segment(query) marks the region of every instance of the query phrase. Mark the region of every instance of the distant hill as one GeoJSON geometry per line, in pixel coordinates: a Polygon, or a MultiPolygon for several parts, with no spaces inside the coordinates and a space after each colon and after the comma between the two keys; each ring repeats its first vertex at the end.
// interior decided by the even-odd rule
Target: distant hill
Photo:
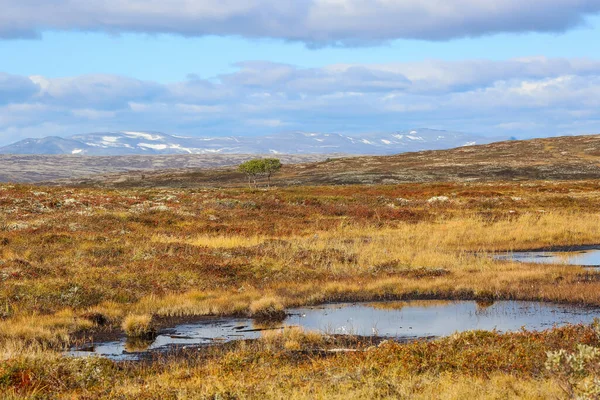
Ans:
{"type": "MultiPolygon", "coordinates": [[[[600,135],[573,136],[521,141],[509,141],[437,151],[426,151],[387,156],[367,156],[339,158],[316,162],[287,165],[272,179],[278,186],[298,185],[381,184],[393,184],[413,182],[438,182],[560,180],[577,180],[600,179],[600,135]]],[[[155,171],[147,174],[143,180],[134,174],[119,174],[66,182],[73,185],[120,187],[187,187],[210,186],[245,186],[245,178],[233,168],[219,168],[211,170],[190,169],[155,171]]]]}
{"type": "Polygon", "coordinates": [[[267,136],[251,137],[184,137],[155,132],[107,132],[76,135],[65,138],[57,137],[48,137],[40,139],[26,139],[4,147],[0,147],[0,154],[61,155],[95,155],[102,156],[125,155],[211,154],[328,154],[335,153],[372,155],[383,154],[392,154],[416,151],[454,148],[462,146],[488,143],[509,138],[488,138],[478,135],[464,133],[426,129],[417,129],[402,132],[374,133],[356,136],[329,133],[287,132],[267,136]]]}
{"type": "MultiPolygon", "coordinates": [[[[211,169],[228,166],[234,166],[251,159],[261,157],[261,155],[235,154],[210,154],[152,155],[96,156],[58,155],[0,154],[0,182],[27,183],[65,179],[80,179],[90,176],[99,179],[106,175],[111,177],[115,174],[133,171],[132,175],[140,177],[152,171],[172,169],[211,169]]],[[[327,155],[315,154],[313,155],[277,155],[285,164],[306,163],[321,161],[337,155],[327,155]]]]}

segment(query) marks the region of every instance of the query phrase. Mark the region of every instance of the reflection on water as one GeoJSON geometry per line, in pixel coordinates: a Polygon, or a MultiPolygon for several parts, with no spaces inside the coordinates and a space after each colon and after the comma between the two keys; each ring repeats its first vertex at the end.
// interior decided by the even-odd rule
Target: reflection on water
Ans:
{"type": "Polygon", "coordinates": [[[140,353],[155,350],[164,349],[174,346],[205,345],[243,339],[253,339],[260,338],[263,327],[255,328],[253,320],[236,318],[226,319],[214,319],[193,324],[182,324],[159,334],[154,341],[145,343],[131,340],[124,338],[118,341],[98,343],[86,348],[73,350],[68,353],[75,356],[100,355],[119,360],[134,360],[140,358],[140,353]]]}
{"type": "Polygon", "coordinates": [[[406,307],[421,307],[423,308],[445,306],[454,302],[450,300],[413,300],[409,302],[407,301],[395,301],[377,302],[365,303],[364,305],[375,309],[386,310],[400,310],[406,307]]]}
{"type": "Polygon", "coordinates": [[[482,312],[484,311],[495,304],[495,301],[493,300],[479,300],[477,301],[476,302],[476,306],[477,312],[482,312]]]}
{"type": "Polygon", "coordinates": [[[495,302],[478,302],[417,301],[413,302],[391,302],[352,304],[335,304],[290,310],[290,315],[282,324],[274,326],[257,325],[250,319],[216,319],[193,324],[184,324],[162,333],[151,343],[130,342],[125,339],[113,342],[96,344],[87,348],[82,348],[69,352],[74,356],[100,355],[119,360],[136,360],[150,350],[161,351],[176,347],[205,345],[245,339],[257,339],[265,331],[279,330],[286,326],[298,326],[308,331],[316,331],[331,334],[371,336],[379,336],[403,340],[447,336],[458,331],[479,330],[517,331],[523,327],[529,330],[542,330],[567,324],[592,323],[595,317],[600,318],[600,310],[544,303],[503,301],[495,302]]]}
{"type": "Polygon", "coordinates": [[[542,251],[518,252],[495,255],[494,257],[499,260],[506,260],[530,263],[576,265],[591,267],[600,267],[600,249],[591,249],[589,250],[567,251],[548,252],[542,251]]]}
{"type": "Polygon", "coordinates": [[[154,342],[153,340],[148,340],[136,338],[127,338],[125,345],[125,351],[128,353],[136,353],[143,352],[150,348],[154,342]]]}

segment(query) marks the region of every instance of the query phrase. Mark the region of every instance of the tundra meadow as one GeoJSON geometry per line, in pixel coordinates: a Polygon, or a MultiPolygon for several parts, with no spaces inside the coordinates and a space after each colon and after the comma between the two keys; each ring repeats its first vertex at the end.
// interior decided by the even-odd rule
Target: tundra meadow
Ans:
{"type": "Polygon", "coordinates": [[[180,321],[192,321],[215,316],[245,316],[262,321],[277,320],[288,308],[338,302],[393,300],[474,300],[483,307],[499,300],[527,300],[600,307],[600,274],[575,266],[520,263],[493,259],[494,252],[600,243],[600,185],[597,181],[543,182],[439,183],[368,186],[202,189],[123,189],[48,187],[9,185],[0,186],[0,391],[6,399],[69,398],[93,399],[194,398],[219,399],[258,398],[464,398],[471,395],[483,398],[595,398],[600,390],[600,327],[576,325],[536,332],[466,332],[442,338],[403,343],[371,337],[343,336],[294,328],[264,332],[259,339],[157,353],[141,361],[113,361],[99,357],[75,358],[63,353],[75,344],[126,334],[133,342],[180,321]]]}

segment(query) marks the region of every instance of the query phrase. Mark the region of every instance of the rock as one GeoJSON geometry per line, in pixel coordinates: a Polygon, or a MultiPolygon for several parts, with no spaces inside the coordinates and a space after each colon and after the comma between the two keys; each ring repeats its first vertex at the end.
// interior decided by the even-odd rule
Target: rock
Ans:
{"type": "Polygon", "coordinates": [[[445,196],[437,196],[429,199],[427,202],[431,204],[434,203],[444,203],[450,201],[449,197],[445,196]]]}
{"type": "Polygon", "coordinates": [[[82,229],[82,226],[80,224],[76,223],[70,223],[68,226],[69,230],[73,232],[78,231],[82,229]]]}
{"type": "Polygon", "coordinates": [[[148,210],[153,211],[161,211],[159,212],[169,211],[170,209],[170,208],[164,205],[160,205],[152,207],[148,210]]]}
{"type": "Polygon", "coordinates": [[[29,224],[23,223],[12,223],[7,226],[7,230],[12,231],[24,230],[29,228],[30,226],[29,224]]]}

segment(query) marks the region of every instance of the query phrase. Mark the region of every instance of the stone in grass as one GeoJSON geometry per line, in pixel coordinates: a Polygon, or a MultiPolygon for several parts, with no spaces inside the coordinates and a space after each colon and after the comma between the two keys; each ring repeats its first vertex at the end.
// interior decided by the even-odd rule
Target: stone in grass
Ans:
{"type": "Polygon", "coordinates": [[[435,196],[437,197],[433,197],[426,201],[430,204],[439,203],[445,203],[450,201],[449,197],[445,196],[435,196]]]}

